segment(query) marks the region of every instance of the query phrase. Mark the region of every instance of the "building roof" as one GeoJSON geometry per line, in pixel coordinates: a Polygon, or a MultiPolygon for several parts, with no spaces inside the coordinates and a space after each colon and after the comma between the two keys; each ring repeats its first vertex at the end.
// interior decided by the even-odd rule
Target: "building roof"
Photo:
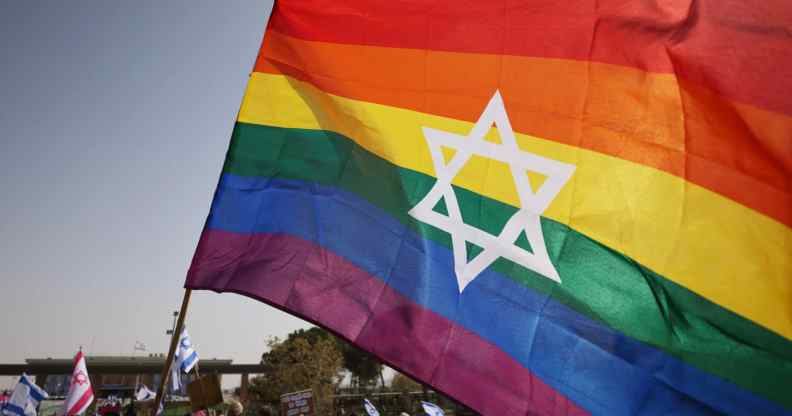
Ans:
{"type": "MultiPolygon", "coordinates": [[[[111,365],[115,364],[124,365],[135,365],[136,363],[149,364],[164,363],[166,356],[165,354],[149,354],[140,356],[119,356],[109,355],[105,356],[101,355],[86,356],[86,364],[90,366],[91,364],[98,365],[111,365]]],[[[24,361],[29,365],[53,365],[72,364],[73,358],[29,358],[24,361]]],[[[200,358],[200,365],[203,366],[207,364],[222,365],[227,365],[232,363],[233,359],[212,359],[200,358]]]]}
{"type": "MultiPolygon", "coordinates": [[[[86,356],[88,369],[91,375],[98,374],[159,374],[162,370],[166,358],[164,354],[152,354],[148,356],[86,356]]],[[[41,374],[70,374],[73,367],[73,360],[69,358],[33,358],[25,360],[26,364],[0,364],[0,375],[17,375],[25,372],[32,375],[41,374]]],[[[260,363],[252,364],[233,364],[231,359],[211,359],[201,358],[199,363],[201,372],[224,374],[258,374],[266,372],[260,363]]]]}

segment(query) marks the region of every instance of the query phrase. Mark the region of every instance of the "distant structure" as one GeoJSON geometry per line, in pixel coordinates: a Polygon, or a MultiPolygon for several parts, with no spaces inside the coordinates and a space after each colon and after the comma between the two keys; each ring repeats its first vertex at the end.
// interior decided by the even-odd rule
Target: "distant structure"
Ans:
{"type": "MultiPolygon", "coordinates": [[[[135,387],[137,383],[142,383],[155,390],[160,386],[160,376],[166,360],[165,354],[149,354],[144,356],[87,356],[87,367],[93,385],[98,396],[104,397],[103,392],[129,391],[135,387]]],[[[23,373],[36,376],[36,384],[44,388],[51,396],[60,397],[66,394],[73,363],[71,358],[56,359],[50,358],[25,359],[25,364],[0,364],[0,376],[17,376],[23,373]]],[[[200,374],[241,374],[240,400],[246,404],[249,382],[249,375],[266,373],[261,363],[251,364],[233,364],[231,359],[214,359],[200,358],[200,374]]],[[[188,376],[183,375],[184,386],[188,381],[188,376]]]]}
{"type": "MultiPolygon", "coordinates": [[[[149,354],[145,356],[86,356],[91,381],[100,396],[102,391],[132,390],[140,383],[144,384],[154,391],[159,387],[161,379],[161,371],[166,359],[165,354],[149,354]]],[[[36,377],[36,384],[41,385],[51,396],[64,396],[68,390],[70,374],[61,372],[66,368],[70,368],[72,364],[72,359],[25,359],[28,366],[36,377]]],[[[200,363],[201,370],[209,372],[232,365],[232,359],[202,359],[200,363]]],[[[176,393],[186,394],[186,386],[189,382],[189,375],[182,374],[182,384],[184,390],[176,393]]]]}

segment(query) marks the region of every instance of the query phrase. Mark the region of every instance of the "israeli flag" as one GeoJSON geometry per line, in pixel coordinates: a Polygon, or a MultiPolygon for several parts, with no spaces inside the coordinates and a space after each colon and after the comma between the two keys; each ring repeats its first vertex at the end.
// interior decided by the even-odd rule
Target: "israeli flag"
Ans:
{"type": "Polygon", "coordinates": [[[369,416],[380,416],[380,414],[376,408],[368,399],[364,399],[364,407],[366,411],[369,416]]]}
{"type": "Polygon", "coordinates": [[[199,360],[197,352],[193,348],[186,328],[184,328],[180,336],[176,357],[176,362],[181,370],[185,373],[189,373],[199,360]]]}
{"type": "Polygon", "coordinates": [[[422,406],[425,413],[430,416],[444,416],[444,413],[442,409],[438,406],[432,403],[422,401],[422,406]]]}
{"type": "Polygon", "coordinates": [[[5,403],[2,409],[3,414],[9,416],[36,416],[38,407],[41,401],[49,397],[47,393],[42,389],[33,383],[26,374],[23,374],[20,379],[7,403],[5,403]]]}
{"type": "Polygon", "coordinates": [[[138,389],[135,395],[135,400],[139,401],[143,401],[150,400],[155,398],[156,394],[145,385],[141,384],[138,389]]]}

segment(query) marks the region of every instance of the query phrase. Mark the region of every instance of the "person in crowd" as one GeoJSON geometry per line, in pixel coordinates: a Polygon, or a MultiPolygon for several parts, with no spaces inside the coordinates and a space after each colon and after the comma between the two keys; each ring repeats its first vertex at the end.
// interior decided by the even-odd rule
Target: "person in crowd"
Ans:
{"type": "Polygon", "coordinates": [[[241,403],[235,400],[231,400],[229,403],[228,416],[241,416],[243,412],[244,409],[241,403]]]}

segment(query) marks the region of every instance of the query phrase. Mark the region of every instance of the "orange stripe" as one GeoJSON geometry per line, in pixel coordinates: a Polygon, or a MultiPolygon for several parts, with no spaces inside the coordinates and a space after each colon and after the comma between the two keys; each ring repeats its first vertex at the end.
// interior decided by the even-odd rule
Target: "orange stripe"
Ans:
{"type": "Polygon", "coordinates": [[[269,29],[301,39],[323,42],[458,52],[553,58],[608,63],[653,72],[671,73],[703,85],[731,99],[792,116],[792,80],[783,69],[792,67],[789,30],[792,25],[792,9],[788,0],[648,1],[605,0],[539,1],[505,1],[435,0],[431,1],[302,0],[277,2],[269,23],[269,29]]]}
{"type": "Polygon", "coordinates": [[[729,101],[691,83],[677,80],[673,75],[651,73],[615,65],[554,59],[419,50],[305,41],[268,31],[254,71],[287,75],[310,82],[325,91],[346,97],[474,122],[494,90],[499,88],[504,98],[516,131],[593,150],[663,170],[728,197],[787,225],[792,225],[792,200],[790,178],[792,170],[792,117],[729,101]]]}

